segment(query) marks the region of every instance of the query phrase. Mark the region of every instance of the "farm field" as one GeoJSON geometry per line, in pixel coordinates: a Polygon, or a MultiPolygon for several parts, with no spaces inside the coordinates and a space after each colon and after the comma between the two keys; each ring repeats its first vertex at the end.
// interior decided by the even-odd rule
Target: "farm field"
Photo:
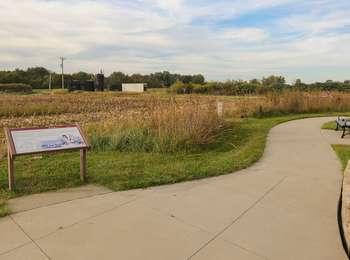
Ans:
{"type": "MultiPolygon", "coordinates": [[[[290,92],[258,96],[233,97],[229,96],[175,95],[150,93],[138,95],[129,95],[113,93],[38,93],[30,95],[0,95],[0,127],[50,126],[77,123],[81,124],[93,147],[88,154],[88,182],[100,184],[115,190],[131,189],[195,179],[229,173],[249,166],[260,158],[264,149],[266,137],[270,128],[277,124],[285,121],[304,117],[324,115],[339,112],[350,111],[350,95],[335,92],[330,94],[319,92],[310,93],[298,92],[290,92]],[[218,100],[224,104],[224,116],[219,118],[216,109],[218,100]]],[[[0,135],[0,215],[8,214],[4,203],[11,197],[81,185],[79,177],[79,153],[62,153],[51,155],[19,157],[16,161],[16,192],[11,193],[7,191],[7,176],[6,147],[3,131],[0,135]]]]}

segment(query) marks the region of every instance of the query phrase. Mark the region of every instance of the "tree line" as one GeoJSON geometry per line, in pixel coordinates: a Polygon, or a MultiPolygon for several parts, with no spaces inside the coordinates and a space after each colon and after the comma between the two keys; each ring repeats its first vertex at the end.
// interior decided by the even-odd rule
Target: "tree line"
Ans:
{"type": "MultiPolygon", "coordinates": [[[[350,79],[343,82],[330,80],[323,82],[317,82],[309,84],[304,83],[299,79],[292,84],[287,84],[284,77],[274,75],[260,79],[244,80],[212,81],[207,82],[202,74],[191,75],[173,74],[167,71],[162,71],[145,75],[139,74],[133,74],[129,75],[122,72],[114,72],[105,78],[106,85],[106,89],[113,90],[120,90],[122,83],[147,83],[148,88],[169,88],[170,91],[177,93],[197,93],[223,95],[262,94],[271,91],[280,91],[286,89],[313,90],[322,90],[329,91],[333,90],[342,91],[350,91],[350,79]]],[[[17,69],[12,71],[0,71],[0,84],[16,83],[27,84],[35,88],[48,88],[49,85],[50,73],[46,68],[40,67],[33,67],[26,70],[17,69]]],[[[67,83],[72,80],[86,81],[95,79],[95,75],[90,73],[81,72],[64,75],[67,83]]],[[[61,88],[61,74],[52,72],[51,75],[52,88],[61,88]]]]}
{"type": "Polygon", "coordinates": [[[287,84],[284,77],[272,75],[261,79],[253,79],[248,81],[240,80],[228,80],[224,82],[216,81],[207,82],[203,84],[183,83],[185,82],[178,81],[170,87],[170,91],[174,93],[183,94],[197,93],[202,94],[225,95],[245,95],[264,94],[269,92],[273,92],[287,90],[291,90],[312,91],[316,90],[327,91],[350,91],[350,79],[343,82],[328,80],[324,82],[317,82],[309,84],[303,83],[299,78],[292,84],[287,84]]]}
{"type": "MultiPolygon", "coordinates": [[[[148,87],[153,88],[166,88],[172,86],[177,80],[185,83],[204,84],[205,80],[204,76],[200,74],[196,75],[189,75],[173,74],[167,71],[159,72],[146,75],[138,74],[133,74],[129,75],[122,72],[114,72],[107,77],[105,79],[107,89],[114,90],[120,90],[122,83],[147,83],[148,87]]],[[[43,89],[49,87],[50,73],[46,68],[40,67],[33,67],[26,70],[17,69],[12,71],[0,71],[0,84],[17,83],[27,84],[35,88],[43,89]]],[[[95,79],[95,75],[90,73],[82,72],[70,74],[65,74],[64,77],[67,84],[72,80],[86,81],[95,79]]],[[[61,74],[52,72],[51,75],[51,83],[53,88],[61,88],[61,74]]]]}

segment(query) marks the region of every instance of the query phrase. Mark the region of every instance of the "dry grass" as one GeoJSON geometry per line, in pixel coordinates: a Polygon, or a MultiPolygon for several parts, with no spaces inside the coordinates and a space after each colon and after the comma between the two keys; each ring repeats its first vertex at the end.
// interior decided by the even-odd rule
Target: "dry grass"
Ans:
{"type": "MultiPolygon", "coordinates": [[[[171,152],[190,147],[197,144],[202,144],[210,142],[220,126],[219,120],[215,109],[216,105],[215,98],[209,98],[193,97],[187,98],[171,96],[161,97],[154,95],[117,95],[110,93],[80,93],[76,94],[42,95],[24,96],[6,95],[0,96],[2,100],[6,100],[11,103],[10,109],[2,104],[0,112],[3,116],[0,120],[0,128],[9,127],[52,126],[65,124],[78,123],[82,125],[91,141],[94,148],[104,150],[109,149],[134,151],[132,150],[143,151],[171,152]]],[[[0,158],[6,154],[5,142],[3,133],[0,133],[0,158]]]]}
{"type": "Polygon", "coordinates": [[[270,113],[278,112],[281,113],[311,113],[330,112],[334,111],[339,112],[346,111],[350,111],[350,94],[342,92],[311,92],[291,91],[287,91],[280,94],[273,93],[267,94],[267,103],[268,105],[263,108],[263,112],[270,113]]]}
{"type": "Polygon", "coordinates": [[[221,125],[215,109],[215,100],[203,102],[199,99],[195,98],[184,101],[172,97],[166,100],[155,98],[150,98],[141,113],[130,113],[124,116],[112,116],[103,122],[97,123],[88,123],[84,125],[94,148],[101,150],[151,151],[156,152],[172,152],[190,149],[194,145],[210,143],[221,125]]]}
{"type": "MultiPolygon", "coordinates": [[[[190,147],[197,144],[210,143],[219,129],[220,123],[216,113],[216,102],[219,100],[224,102],[225,117],[236,118],[254,116],[266,116],[279,114],[302,113],[313,113],[350,111],[350,94],[337,92],[314,92],[284,91],[286,92],[270,93],[264,96],[225,97],[186,95],[179,95],[175,96],[151,94],[135,95],[130,95],[110,93],[65,93],[26,95],[0,95],[0,128],[7,127],[49,126],[73,123],[78,123],[83,126],[96,149],[106,149],[169,152],[190,147]]],[[[0,131],[0,158],[6,153],[4,135],[0,131]]]]}
{"type": "Polygon", "coordinates": [[[272,92],[263,96],[239,97],[235,99],[229,99],[225,101],[225,107],[229,116],[239,117],[258,116],[266,116],[286,114],[313,113],[336,112],[346,112],[350,111],[350,93],[338,92],[326,92],[318,91],[308,92],[289,90],[291,91],[277,92],[272,92]]]}

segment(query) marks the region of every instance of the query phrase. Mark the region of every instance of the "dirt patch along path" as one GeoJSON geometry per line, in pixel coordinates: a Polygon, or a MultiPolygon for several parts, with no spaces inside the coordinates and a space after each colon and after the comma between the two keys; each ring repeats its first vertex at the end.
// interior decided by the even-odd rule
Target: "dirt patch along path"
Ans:
{"type": "MultiPolygon", "coordinates": [[[[41,207],[17,213],[0,220],[0,259],[49,259],[168,259],[209,259],[308,259],[342,260],[346,258],[339,235],[337,220],[337,206],[341,185],[341,166],[330,145],[336,138],[336,133],[323,132],[319,127],[330,118],[318,118],[293,121],[278,126],[272,129],[269,135],[265,154],[259,162],[250,168],[228,175],[196,181],[146,189],[102,194],[41,207]]],[[[350,142],[346,139],[338,142],[350,142]]]]}

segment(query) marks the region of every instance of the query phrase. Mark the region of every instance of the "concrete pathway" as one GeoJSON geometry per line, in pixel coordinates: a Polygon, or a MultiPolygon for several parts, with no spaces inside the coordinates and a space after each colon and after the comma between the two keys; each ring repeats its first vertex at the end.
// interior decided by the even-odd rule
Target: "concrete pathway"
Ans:
{"type": "Polygon", "coordinates": [[[340,240],[337,223],[337,205],[341,184],[341,166],[328,142],[349,142],[350,138],[341,141],[339,133],[321,131],[320,126],[330,118],[319,118],[288,122],[271,129],[266,150],[261,161],[248,169],[229,175],[197,181],[142,190],[101,194],[43,206],[14,214],[0,220],[0,259],[76,259],[167,260],[204,259],[208,260],[257,259],[330,260],[346,259],[340,240]]]}

